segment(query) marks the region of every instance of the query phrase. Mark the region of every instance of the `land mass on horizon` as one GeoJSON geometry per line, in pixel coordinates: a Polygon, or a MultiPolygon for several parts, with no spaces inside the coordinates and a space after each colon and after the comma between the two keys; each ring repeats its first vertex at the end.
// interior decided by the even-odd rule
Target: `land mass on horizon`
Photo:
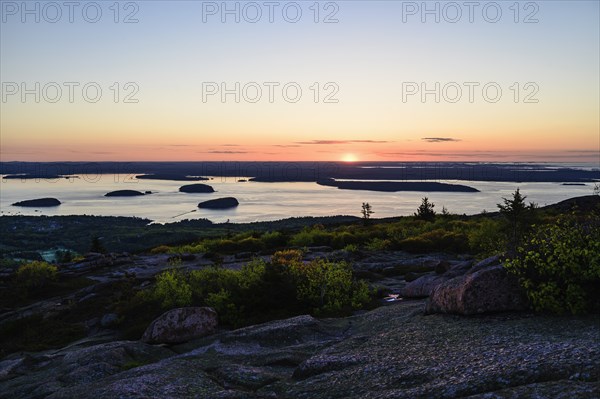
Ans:
{"type": "Polygon", "coordinates": [[[439,162],[239,162],[53,162],[42,163],[21,162],[0,162],[0,175],[7,179],[48,179],[69,178],[75,175],[125,174],[129,180],[134,178],[183,181],[202,181],[208,178],[200,176],[227,177],[263,182],[315,182],[328,179],[345,180],[432,181],[451,180],[474,181],[588,183],[600,181],[600,164],[584,168],[554,164],[439,162]]]}

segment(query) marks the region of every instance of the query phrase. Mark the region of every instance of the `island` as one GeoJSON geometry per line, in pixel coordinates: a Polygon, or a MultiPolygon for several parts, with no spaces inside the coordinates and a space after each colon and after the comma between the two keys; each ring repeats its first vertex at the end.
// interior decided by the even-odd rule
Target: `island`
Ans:
{"type": "Polygon", "coordinates": [[[318,185],[336,187],[339,189],[350,190],[360,190],[386,192],[413,191],[424,192],[480,192],[475,188],[463,185],[433,182],[401,182],[379,181],[339,181],[332,179],[325,179],[317,181],[318,185]]]}
{"type": "Polygon", "coordinates": [[[133,190],[116,190],[118,191],[113,191],[106,194],[105,193],[105,197],[124,197],[141,196],[145,195],[144,193],[139,191],[133,190]]]}
{"type": "Polygon", "coordinates": [[[212,193],[216,191],[211,186],[204,184],[191,184],[189,185],[185,185],[180,187],[179,190],[180,192],[189,193],[212,193]]]}
{"type": "Polygon", "coordinates": [[[12,204],[12,206],[29,207],[53,207],[58,206],[62,203],[58,199],[54,198],[42,198],[40,199],[26,200],[18,202],[12,204]]]}
{"type": "Polygon", "coordinates": [[[239,203],[237,199],[232,197],[226,197],[205,201],[198,204],[198,208],[205,209],[226,209],[238,207],[239,203]]]}

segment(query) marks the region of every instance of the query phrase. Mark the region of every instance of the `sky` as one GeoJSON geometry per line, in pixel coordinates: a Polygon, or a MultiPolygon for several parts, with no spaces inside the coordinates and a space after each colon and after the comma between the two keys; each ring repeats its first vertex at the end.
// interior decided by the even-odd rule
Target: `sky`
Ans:
{"type": "Polygon", "coordinates": [[[0,50],[0,161],[287,161],[472,161],[591,162],[600,165],[600,10],[598,1],[409,2],[405,1],[254,1],[134,1],[30,2],[1,1],[0,50]]]}

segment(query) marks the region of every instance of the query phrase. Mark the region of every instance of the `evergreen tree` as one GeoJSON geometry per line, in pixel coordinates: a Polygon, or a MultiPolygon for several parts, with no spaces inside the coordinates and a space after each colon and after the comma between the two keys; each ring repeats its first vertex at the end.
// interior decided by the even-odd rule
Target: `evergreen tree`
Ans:
{"type": "Polygon", "coordinates": [[[419,218],[424,220],[431,221],[435,219],[436,212],[434,210],[435,205],[429,201],[427,197],[423,197],[421,205],[418,208],[416,214],[415,212],[415,217],[419,218]]]}
{"type": "Polygon", "coordinates": [[[372,209],[371,205],[368,203],[362,203],[362,207],[361,212],[363,216],[363,220],[366,225],[374,212],[372,209]]]}
{"type": "Polygon", "coordinates": [[[535,210],[538,206],[533,203],[526,204],[525,200],[526,196],[521,195],[519,188],[513,193],[512,198],[503,198],[503,204],[497,204],[500,214],[504,216],[506,224],[508,248],[509,254],[513,254],[520,244],[525,233],[529,230],[535,219],[535,210]]]}

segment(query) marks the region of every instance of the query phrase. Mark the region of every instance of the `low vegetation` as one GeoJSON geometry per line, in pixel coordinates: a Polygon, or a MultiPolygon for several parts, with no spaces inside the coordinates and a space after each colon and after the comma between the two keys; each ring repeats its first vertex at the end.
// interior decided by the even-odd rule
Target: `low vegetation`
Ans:
{"type": "Polygon", "coordinates": [[[21,265],[18,269],[16,275],[16,284],[26,289],[38,289],[42,288],[52,281],[55,281],[57,277],[58,269],[55,265],[48,264],[48,262],[35,261],[21,265]]]}
{"type": "Polygon", "coordinates": [[[535,310],[561,314],[567,313],[578,314],[600,312],[600,230],[600,219],[596,214],[578,218],[573,215],[559,217],[554,224],[534,226],[531,233],[526,237],[522,246],[518,248],[516,256],[506,262],[506,269],[518,276],[535,310]]]}
{"type": "MultiPolygon", "coordinates": [[[[149,319],[168,309],[184,306],[210,306],[216,310],[222,324],[234,327],[238,327],[274,319],[309,313],[319,316],[337,316],[348,314],[353,310],[362,308],[372,303],[372,293],[365,282],[354,278],[351,266],[347,263],[317,259],[306,263],[302,261],[302,252],[295,250],[277,251],[268,262],[258,259],[251,261],[238,270],[233,270],[216,267],[206,268],[185,273],[172,270],[165,271],[156,277],[156,285],[152,289],[138,292],[122,309],[122,313],[126,316],[145,314],[141,310],[154,309],[149,319]]],[[[141,331],[130,330],[135,335],[141,331]]],[[[146,321],[140,327],[148,325],[146,321]]],[[[124,316],[124,320],[132,319],[124,316]]]]}

